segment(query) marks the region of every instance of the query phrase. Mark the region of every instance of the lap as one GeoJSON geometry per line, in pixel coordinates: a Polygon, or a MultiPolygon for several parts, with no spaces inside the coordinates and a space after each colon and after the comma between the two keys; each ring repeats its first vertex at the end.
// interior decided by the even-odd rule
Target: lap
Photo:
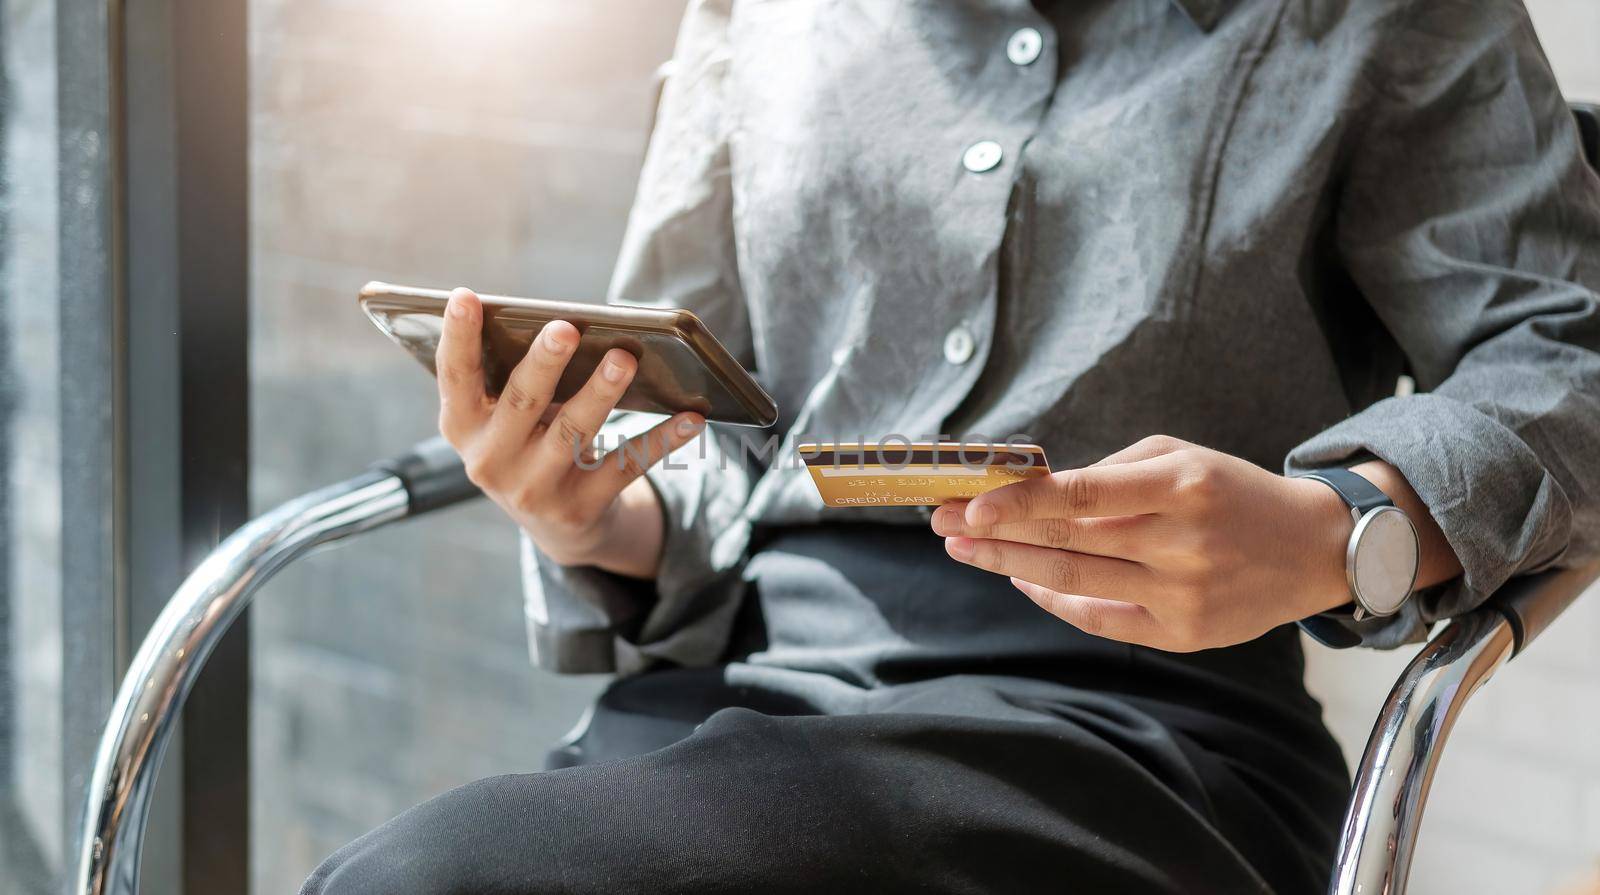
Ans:
{"type": "Polygon", "coordinates": [[[648,753],[543,773],[489,778],[452,791],[399,816],[331,857],[304,891],[326,895],[397,891],[441,893],[814,891],[824,887],[849,891],[1061,891],[1176,892],[1303,890],[1321,884],[1304,839],[1220,757],[1214,757],[1149,714],[1116,699],[1046,687],[991,686],[979,678],[920,688],[897,688],[869,711],[846,715],[779,714],[701,704],[712,714],[695,729],[691,710],[678,719],[692,734],[648,753]],[[1234,846],[1226,830],[1259,826],[1250,858],[1234,846]]]}

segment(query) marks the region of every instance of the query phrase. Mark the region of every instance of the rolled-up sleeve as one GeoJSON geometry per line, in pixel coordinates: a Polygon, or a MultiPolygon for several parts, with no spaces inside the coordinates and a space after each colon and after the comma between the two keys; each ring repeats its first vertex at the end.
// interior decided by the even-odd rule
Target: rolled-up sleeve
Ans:
{"type": "Polygon", "coordinates": [[[1431,622],[1472,609],[1514,575],[1589,559],[1600,547],[1600,181],[1582,160],[1576,129],[1520,4],[1491,2],[1482,4],[1411,4],[1405,18],[1386,23],[1394,30],[1370,82],[1372,102],[1353,147],[1337,213],[1339,254],[1356,284],[1410,363],[1420,393],[1381,401],[1297,446],[1285,461],[1288,473],[1379,458],[1397,467],[1425,503],[1465,569],[1460,579],[1415,595],[1395,617],[1354,622],[1347,613],[1319,615],[1301,624],[1329,644],[1390,647],[1422,638],[1431,622]]]}
{"type": "MultiPolygon", "coordinates": [[[[743,588],[740,572],[749,537],[744,510],[751,488],[750,456],[733,433],[713,424],[697,439],[648,472],[647,478],[663,503],[666,539],[656,581],[630,579],[593,568],[562,567],[541,553],[523,536],[523,576],[530,643],[536,663],[554,671],[634,673],[656,664],[703,665],[716,661],[724,652],[743,588]]],[[[732,0],[694,0],[686,12],[610,290],[612,303],[692,309],[745,367],[755,367],[748,320],[739,280],[733,233],[728,123],[724,96],[728,62],[727,29],[732,0]]],[[[628,414],[617,414],[602,435],[608,445],[650,422],[628,414]]]]}

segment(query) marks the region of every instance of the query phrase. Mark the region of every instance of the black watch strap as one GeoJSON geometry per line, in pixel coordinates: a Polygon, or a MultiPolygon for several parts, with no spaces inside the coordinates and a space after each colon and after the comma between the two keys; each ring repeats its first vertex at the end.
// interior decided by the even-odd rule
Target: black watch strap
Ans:
{"type": "Polygon", "coordinates": [[[1332,488],[1352,509],[1358,518],[1375,508],[1394,505],[1392,500],[1380,489],[1360,475],[1344,468],[1327,468],[1305,473],[1301,477],[1318,481],[1332,488]]]}

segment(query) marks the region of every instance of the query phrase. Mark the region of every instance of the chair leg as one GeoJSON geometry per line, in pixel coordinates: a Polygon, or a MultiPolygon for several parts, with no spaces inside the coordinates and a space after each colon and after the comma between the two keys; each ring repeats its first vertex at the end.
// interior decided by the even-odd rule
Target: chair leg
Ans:
{"type": "Polygon", "coordinates": [[[1451,728],[1470,697],[1514,654],[1514,629],[1501,613],[1486,608],[1451,621],[1417,654],[1390,692],[1367,743],[1343,826],[1330,892],[1334,895],[1403,895],[1429,786],[1451,728]]]}

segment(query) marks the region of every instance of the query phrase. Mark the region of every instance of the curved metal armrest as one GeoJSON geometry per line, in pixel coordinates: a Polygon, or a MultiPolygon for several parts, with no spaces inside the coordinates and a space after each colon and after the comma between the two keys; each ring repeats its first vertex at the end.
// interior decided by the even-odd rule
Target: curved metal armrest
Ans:
{"type": "Polygon", "coordinates": [[[140,854],[147,816],[159,766],[184,701],[208,656],[263,582],[311,548],[477,496],[454,452],[440,439],[433,439],[352,479],[290,501],[246,524],[221,543],[180,586],[147,634],[120,687],[98,749],[82,823],[73,893],[80,895],[132,895],[136,892],[140,854]]]}
{"type": "Polygon", "coordinates": [[[1492,596],[1488,605],[1501,613],[1511,625],[1515,638],[1514,655],[1520,654],[1592,585],[1600,578],[1600,563],[1592,563],[1586,566],[1552,571],[1511,580],[1492,596]]]}
{"type": "Polygon", "coordinates": [[[1543,573],[1510,581],[1482,608],[1447,623],[1419,652],[1393,687],[1380,713],[1361,760],[1343,827],[1330,892],[1336,895],[1401,895],[1404,891],[1429,788],[1447,737],[1467,701],[1507,660],[1520,653],[1600,576],[1600,562],[1582,567],[1543,573]]]}

